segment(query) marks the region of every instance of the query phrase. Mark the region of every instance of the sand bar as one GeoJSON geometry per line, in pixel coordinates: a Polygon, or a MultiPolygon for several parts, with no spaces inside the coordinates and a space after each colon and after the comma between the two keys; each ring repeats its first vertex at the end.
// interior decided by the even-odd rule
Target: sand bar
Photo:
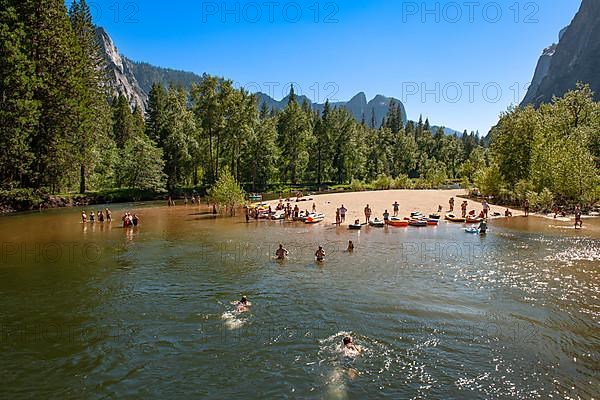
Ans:
{"type": "MultiPolygon", "coordinates": [[[[325,214],[326,218],[325,222],[335,223],[336,209],[344,205],[348,210],[345,223],[359,219],[364,223],[364,208],[368,204],[373,211],[372,219],[377,218],[381,219],[386,208],[393,216],[393,205],[396,200],[400,206],[399,217],[406,217],[416,211],[428,215],[437,211],[439,204],[443,207],[442,216],[449,211],[449,201],[450,197],[455,197],[455,214],[461,214],[460,205],[464,199],[459,197],[466,195],[466,191],[462,190],[389,190],[387,191],[372,191],[328,194],[311,196],[305,196],[306,200],[312,197],[313,201],[303,201],[298,203],[292,198],[292,206],[299,204],[301,210],[312,210],[313,202],[316,206],[317,212],[325,214]]],[[[469,199],[467,211],[474,210],[478,213],[483,209],[481,203],[469,199]]],[[[504,215],[505,207],[491,205],[491,213],[498,212],[504,215]]],[[[278,200],[266,202],[274,208],[277,204],[278,200]]],[[[514,216],[522,215],[522,211],[511,210],[514,216]]]]}

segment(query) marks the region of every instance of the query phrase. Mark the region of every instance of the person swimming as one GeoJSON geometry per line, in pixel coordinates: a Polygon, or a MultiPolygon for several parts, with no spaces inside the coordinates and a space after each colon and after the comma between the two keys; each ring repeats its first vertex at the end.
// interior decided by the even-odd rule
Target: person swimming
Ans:
{"type": "Polygon", "coordinates": [[[318,262],[323,262],[325,258],[325,251],[322,246],[319,246],[319,247],[315,254],[316,260],[318,262]]]}
{"type": "Polygon", "coordinates": [[[250,304],[247,297],[246,296],[242,296],[241,300],[236,303],[235,306],[235,311],[239,313],[241,313],[249,311],[248,306],[249,308],[250,304]]]}
{"type": "Polygon", "coordinates": [[[362,352],[362,348],[354,343],[353,338],[350,336],[344,336],[342,344],[341,349],[345,356],[353,358],[357,356],[362,352]]]}
{"type": "Polygon", "coordinates": [[[287,257],[289,253],[289,251],[288,250],[284,248],[282,244],[280,244],[278,249],[276,252],[276,256],[278,260],[285,260],[287,257]]]}

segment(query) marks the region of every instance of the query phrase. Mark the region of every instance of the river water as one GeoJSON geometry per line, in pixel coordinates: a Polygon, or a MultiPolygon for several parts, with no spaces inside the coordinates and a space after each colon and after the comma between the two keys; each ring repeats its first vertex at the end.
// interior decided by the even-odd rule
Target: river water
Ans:
{"type": "MultiPolygon", "coordinates": [[[[460,225],[445,223],[435,228],[365,228],[357,233],[333,226],[309,226],[276,222],[246,223],[240,219],[214,219],[195,208],[135,204],[143,223],[135,229],[122,229],[118,223],[80,225],[77,209],[0,217],[1,264],[0,269],[0,398],[89,399],[115,398],[174,399],[204,398],[409,399],[592,399],[600,394],[600,225],[598,220],[586,220],[586,230],[576,231],[567,223],[530,217],[492,223],[487,237],[466,234],[460,225]],[[344,335],[352,335],[365,352],[354,359],[341,357],[339,345],[344,335]],[[250,298],[250,312],[236,315],[231,304],[243,294],[250,298]],[[290,252],[290,259],[282,264],[271,257],[281,241],[290,252]],[[317,246],[324,245],[328,258],[320,266],[312,260],[317,246]],[[350,239],[357,247],[352,255],[344,251],[350,239]]],[[[115,217],[129,206],[125,205],[113,208],[115,217]]]]}

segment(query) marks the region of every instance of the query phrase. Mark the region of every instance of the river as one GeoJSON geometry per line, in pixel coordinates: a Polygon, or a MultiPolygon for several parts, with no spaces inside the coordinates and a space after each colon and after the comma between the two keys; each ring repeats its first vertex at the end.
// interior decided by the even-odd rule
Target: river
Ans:
{"type": "MultiPolygon", "coordinates": [[[[190,207],[166,208],[156,204],[135,204],[143,223],[135,229],[122,229],[118,223],[80,224],[76,208],[0,217],[1,264],[0,269],[0,398],[91,399],[116,398],[173,399],[294,398],[317,399],[502,399],[595,398],[600,392],[600,220],[587,220],[583,231],[576,231],[567,223],[539,218],[521,218],[492,222],[488,236],[467,235],[460,225],[446,223],[428,228],[364,228],[359,233],[328,225],[312,226],[275,222],[246,223],[240,218],[214,219],[204,211],[190,207]],[[354,359],[341,357],[338,347],[344,335],[350,335],[365,351],[354,359]],[[245,294],[251,302],[250,312],[235,315],[232,303],[245,294]],[[280,241],[290,252],[290,259],[280,264],[271,258],[280,241]],[[315,264],[313,255],[318,245],[323,245],[328,254],[324,264],[315,264]],[[356,242],[353,255],[344,251],[349,240],[356,242]]],[[[116,217],[131,205],[118,205],[112,211],[116,217]]]]}

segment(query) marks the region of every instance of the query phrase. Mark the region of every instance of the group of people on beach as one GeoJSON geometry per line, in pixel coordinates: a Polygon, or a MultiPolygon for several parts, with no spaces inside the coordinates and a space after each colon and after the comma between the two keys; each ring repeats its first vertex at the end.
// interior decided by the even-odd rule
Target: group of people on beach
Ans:
{"type": "MultiPolygon", "coordinates": [[[[89,223],[100,222],[112,222],[112,215],[110,210],[107,208],[104,210],[98,210],[96,214],[93,210],[89,214],[89,223]]],[[[82,219],[82,223],[88,223],[88,215],[86,211],[82,211],[81,217],[82,219]]]]}

